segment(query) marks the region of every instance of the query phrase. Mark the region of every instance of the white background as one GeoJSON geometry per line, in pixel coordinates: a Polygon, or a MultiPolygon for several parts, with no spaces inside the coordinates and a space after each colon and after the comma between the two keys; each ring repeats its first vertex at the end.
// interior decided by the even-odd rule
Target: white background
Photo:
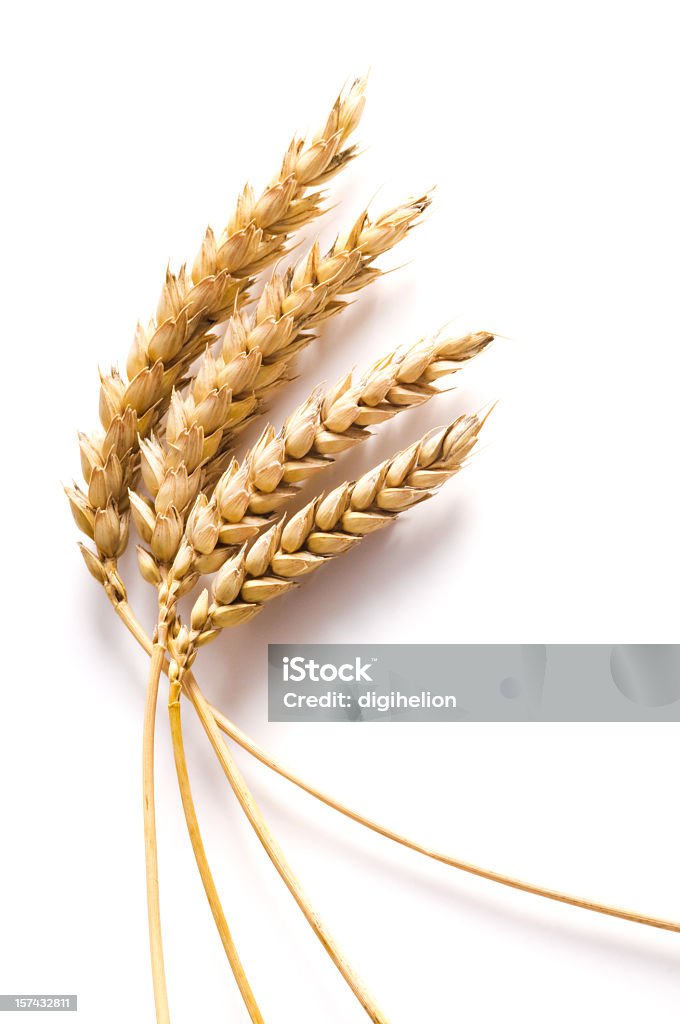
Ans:
{"type": "MultiPolygon", "coordinates": [[[[197,667],[209,696],[283,761],[347,801],[423,841],[529,879],[679,919],[676,728],[659,725],[291,726],[266,723],[266,643],[271,642],[677,642],[678,181],[676,5],[668,3],[251,4],[91,3],[17,4],[5,19],[0,63],[6,112],[3,200],[4,479],[2,567],[4,692],[1,724],[0,991],[78,992],[83,1023],[153,1020],[146,931],[139,761],[146,662],[81,564],[60,483],[79,473],[74,431],[96,424],[97,365],[124,359],[136,318],[152,314],[166,261],[192,258],[207,222],[220,229],[245,178],[264,185],[293,131],[315,127],[344,79],[371,66],[369,102],[359,138],[366,151],[332,188],[340,207],[317,227],[326,241],[377,192],[374,210],[437,182],[432,216],[383,267],[405,266],[379,283],[329,328],[301,363],[303,377],[276,403],[274,422],[312,386],[456,318],[461,328],[489,328],[505,336],[459,378],[459,391],[390,425],[332,478],[366,467],[458,412],[500,399],[473,465],[439,497],[328,569],[204,656],[197,667]]],[[[334,815],[240,755],[262,809],[321,912],[395,1024],[440,1021],[676,1021],[680,984],[679,938],[536,900],[424,861],[334,815]]],[[[218,884],[265,1018],[275,1024],[348,1024],[365,1018],[282,887],[238,810],[189,709],[183,715],[197,802],[218,884]]],[[[173,1022],[246,1020],[201,892],[182,821],[161,699],[158,747],[161,894],[173,1022]]],[[[153,606],[142,584],[132,583],[132,598],[150,627],[153,606]]]]}

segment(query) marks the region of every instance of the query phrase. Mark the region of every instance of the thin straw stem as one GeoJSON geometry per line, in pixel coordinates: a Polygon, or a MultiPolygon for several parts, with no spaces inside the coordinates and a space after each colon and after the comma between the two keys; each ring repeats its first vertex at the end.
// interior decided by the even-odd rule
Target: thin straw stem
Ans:
{"type": "Polygon", "coordinates": [[[200,831],[191,790],[183,741],[180,701],[181,687],[177,681],[170,684],[168,707],[172,742],[180,793],[188,831],[197,865],[211,911],[236,982],[253,1024],[264,1024],[264,1019],[259,1009],[242,964],[227,922],[207,858],[200,831]]]}
{"type": "Polygon", "coordinates": [[[167,629],[159,626],[157,639],[152,648],[144,717],[143,742],[143,808],[148,921],[153,985],[157,1024],[170,1024],[170,1020],[163,952],[160,912],[154,782],[154,748],[156,711],[160,677],[164,666],[167,629]]]}

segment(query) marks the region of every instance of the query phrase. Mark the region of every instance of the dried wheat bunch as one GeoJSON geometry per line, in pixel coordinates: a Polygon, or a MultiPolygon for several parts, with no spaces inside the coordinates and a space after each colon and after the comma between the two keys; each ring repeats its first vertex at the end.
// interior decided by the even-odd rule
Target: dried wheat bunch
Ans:
{"type": "Polygon", "coordinates": [[[143,775],[145,841],[150,947],[157,1023],[170,1024],[161,934],[153,771],[156,704],[162,671],[169,675],[169,721],[181,801],[195,858],[222,944],[251,1021],[262,1024],[263,1018],[241,962],[209,866],[193,802],[182,737],[181,696],[188,697],[240,805],[268,855],[320,941],[371,1020],[387,1024],[386,1018],[319,918],[266,823],[223,737],[223,732],[273,770],[336,810],[394,841],[457,868],[530,893],[659,928],[680,931],[680,924],[545,889],[434,851],[353,811],[288,771],[205,700],[192,669],[201,646],[246,621],[319,569],[433,494],[464,465],[476,443],[485,417],[462,415],[361,476],[309,501],[286,521],[286,509],[302,487],[398,412],[418,406],[441,392],[437,384],[486,347],[493,337],[484,331],[454,339],[439,335],[377,361],[357,379],[350,373],[325,392],[317,387],[277,431],[269,425],[240,461],[233,456],[238,434],[263,408],[267,395],[289,379],[294,356],[312,340],[323,322],[344,308],[346,297],[381,275],[373,261],[406,236],[430,201],[426,194],[371,220],[365,212],[324,256],[317,244],[287,272],[272,274],[253,310],[246,309],[248,289],[259,272],[285,252],[290,233],[320,213],[323,195],[315,190],[353,158],[354,148],[346,144],[364,109],[364,83],[358,80],[339,96],[322,130],[307,142],[293,141],[278,175],[258,199],[247,186],[228,226],[218,239],[209,229],[191,271],[167,275],[155,320],[137,331],[127,365],[127,381],[115,370],[101,379],[100,416],[105,433],[81,438],[81,458],[87,489],[66,489],[74,517],[97,550],[82,548],[87,567],[104,587],[120,618],[151,657],[144,722],[143,775]],[[128,541],[130,515],[145,546],[138,547],[140,573],[158,590],[158,617],[151,639],[130,608],[116,562],[128,541]],[[204,576],[212,576],[183,621],[177,602],[204,576]],[[228,320],[219,349],[213,327],[228,320]]]}

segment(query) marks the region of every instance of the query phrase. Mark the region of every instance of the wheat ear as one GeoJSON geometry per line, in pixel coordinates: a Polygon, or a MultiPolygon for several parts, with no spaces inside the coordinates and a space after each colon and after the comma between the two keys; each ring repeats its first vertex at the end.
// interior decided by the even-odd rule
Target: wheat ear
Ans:
{"type": "MultiPolygon", "coordinates": [[[[207,332],[231,315],[237,295],[242,299],[254,276],[281,256],[291,233],[317,217],[322,209],[323,194],[309,190],[316,189],[339,171],[355,154],[355,146],[344,146],[359,122],[365,103],[365,79],[356,79],[337,99],[323,127],[307,142],[294,138],[285,155],[278,173],[258,198],[248,184],[239,197],[234,214],[219,237],[209,227],[189,273],[184,266],[176,276],[168,271],[154,319],[145,327],[139,325],[127,360],[128,386],[137,395],[145,378],[139,375],[156,374],[156,400],[168,397],[172,386],[201,352],[207,332]]],[[[122,383],[114,376],[103,381],[102,410],[116,415],[117,393],[122,383]]],[[[138,407],[129,400],[140,416],[140,431],[149,426],[144,420],[152,408],[147,402],[138,407]]]]}
{"type": "Polygon", "coordinates": [[[213,640],[221,630],[251,620],[266,603],[288,591],[301,579],[356,545],[364,537],[392,523],[397,515],[426,499],[461,468],[476,443],[483,420],[475,415],[464,415],[448,426],[429,432],[418,442],[366,473],[355,482],[342,484],[324,497],[313,499],[286,523],[280,522],[261,535],[248,550],[244,548],[227,560],[217,574],[210,589],[203,589],[192,609],[190,622],[169,638],[169,649],[173,654],[171,677],[175,671],[181,680],[182,672],[194,663],[197,647],[213,640]]]}
{"type": "Polygon", "coordinates": [[[317,389],[290,415],[279,433],[268,425],[253,448],[247,453],[241,467],[234,459],[216,485],[215,496],[222,519],[220,542],[228,542],[239,543],[242,539],[239,528],[245,514],[252,525],[265,526],[298,492],[300,486],[332,465],[337,456],[372,436],[369,427],[385,422],[401,412],[421,405],[441,392],[432,382],[458,371],[461,364],[481,352],[494,338],[486,331],[453,339],[439,336],[422,340],[405,351],[394,351],[377,361],[357,380],[349,373],[325,393],[317,389]]]}

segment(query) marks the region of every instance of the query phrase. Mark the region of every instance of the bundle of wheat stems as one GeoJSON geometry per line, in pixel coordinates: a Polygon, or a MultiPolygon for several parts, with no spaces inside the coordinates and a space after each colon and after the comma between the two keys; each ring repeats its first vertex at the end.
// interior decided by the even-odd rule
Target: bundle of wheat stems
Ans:
{"type": "Polygon", "coordinates": [[[157,1022],[169,1022],[161,933],[154,800],[154,735],[160,675],[168,675],[170,727],[181,799],[195,858],[218,931],[251,1021],[263,1020],[242,965],[209,868],[193,803],[182,739],[181,697],[191,702],[240,805],[271,860],[310,925],[372,1021],[387,1020],[316,913],[259,810],[222,733],[274,771],[342,814],[410,849],[467,872],[550,899],[667,930],[680,931],[679,924],[535,886],[430,849],[355,812],[285,769],[204,698],[192,669],[200,647],[259,613],[265,605],[429,496],[461,469],[476,443],[484,418],[472,413],[430,433],[357,479],[313,498],[288,519],[285,511],[307,481],[323,473],[342,453],[366,440],[375,426],[438,395],[437,383],[486,348],[493,336],[485,331],[454,338],[439,333],[405,350],[389,352],[358,377],[349,374],[325,392],[317,387],[279,430],[267,425],[256,444],[237,462],[233,451],[239,432],[262,412],[266,396],[289,380],[296,354],[313,341],[325,321],[343,310],[347,297],[381,276],[375,259],[403,240],[431,202],[427,193],[373,217],[364,210],[325,254],[316,244],[286,272],[273,271],[253,303],[249,294],[258,277],[286,254],[292,233],[324,212],[323,186],[357,155],[351,138],[364,108],[365,81],[357,79],[341,92],[321,130],[307,140],[294,138],[273,181],[258,195],[246,185],[227,226],[218,236],[209,228],[190,271],[167,272],[154,319],[137,327],[124,376],[115,368],[100,378],[100,432],[79,436],[84,485],[65,488],[77,525],[95,545],[80,548],[90,573],[103,586],[117,614],[150,657],[143,735],[144,826],[150,947],[157,1022]],[[143,544],[137,547],[140,574],[157,589],[158,618],[150,638],[130,608],[117,563],[128,542],[130,518],[143,544]],[[200,585],[202,577],[211,577],[183,622],[177,601],[200,585]]]}

